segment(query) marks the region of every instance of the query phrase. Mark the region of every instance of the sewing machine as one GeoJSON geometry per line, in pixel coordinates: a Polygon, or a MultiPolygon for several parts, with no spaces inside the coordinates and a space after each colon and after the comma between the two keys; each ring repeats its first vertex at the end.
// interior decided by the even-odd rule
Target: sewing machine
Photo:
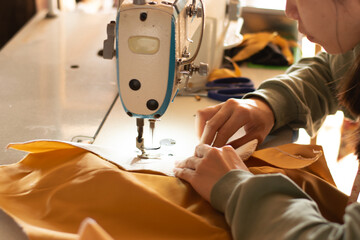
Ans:
{"type": "Polygon", "coordinates": [[[187,89],[194,85],[204,85],[208,71],[220,66],[223,55],[225,36],[230,30],[232,38],[227,37],[226,46],[230,47],[241,42],[239,17],[240,11],[240,2],[224,0],[220,1],[208,1],[204,4],[203,0],[178,0],[166,1],[127,0],[120,2],[115,21],[110,22],[107,27],[107,38],[104,42],[103,57],[111,60],[116,53],[117,63],[117,78],[120,99],[125,112],[131,117],[136,118],[136,122],[138,134],[136,138],[136,146],[140,151],[139,158],[155,157],[148,152],[160,148],[159,144],[153,141],[154,130],[156,121],[163,115],[177,94],[179,87],[187,89]],[[152,134],[150,143],[145,145],[143,135],[144,119],[148,119],[152,134]],[[190,85],[189,81],[191,78],[195,79],[190,85]],[[194,74],[201,76],[196,78],[194,74]],[[235,27],[229,28],[230,25],[235,27]]]}

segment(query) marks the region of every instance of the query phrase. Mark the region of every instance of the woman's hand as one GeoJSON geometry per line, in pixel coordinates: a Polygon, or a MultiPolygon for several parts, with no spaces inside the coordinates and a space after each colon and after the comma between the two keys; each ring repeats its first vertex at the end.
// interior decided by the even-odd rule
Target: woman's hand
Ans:
{"type": "Polygon", "coordinates": [[[190,157],[183,161],[176,164],[176,166],[174,170],[175,176],[185,180],[190,183],[197,192],[208,201],[210,201],[210,193],[215,183],[228,172],[233,169],[237,169],[248,170],[243,162],[231,146],[225,146],[221,148],[216,148],[205,144],[201,144],[196,147],[194,156],[190,157]]]}
{"type": "Polygon", "coordinates": [[[229,143],[227,143],[236,148],[256,138],[260,144],[269,133],[274,125],[274,115],[272,110],[266,102],[260,99],[244,99],[242,100],[230,99],[225,102],[218,105],[212,106],[198,111],[197,116],[198,135],[201,139],[201,143],[208,144],[216,147],[220,147],[225,145],[230,137],[232,136],[243,126],[246,133],[244,136],[229,143]]]}

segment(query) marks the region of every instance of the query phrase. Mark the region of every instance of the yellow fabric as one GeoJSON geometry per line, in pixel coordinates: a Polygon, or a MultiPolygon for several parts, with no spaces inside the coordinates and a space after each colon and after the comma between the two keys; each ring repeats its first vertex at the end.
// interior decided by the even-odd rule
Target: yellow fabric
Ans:
{"type": "Polygon", "coordinates": [[[241,71],[238,65],[233,60],[229,58],[228,60],[233,64],[234,70],[232,70],[225,68],[221,68],[219,69],[217,68],[213,70],[212,71],[209,75],[207,79],[210,82],[218,79],[225,78],[234,78],[241,77],[241,71]]]}
{"type": "Polygon", "coordinates": [[[282,146],[256,151],[246,163],[249,168],[249,170],[255,174],[281,173],[290,177],[293,181],[316,201],[323,216],[329,220],[335,222],[342,223],[345,210],[347,204],[348,196],[337,189],[330,172],[327,166],[323,151],[321,146],[309,145],[286,144],[282,146]]]}
{"type": "Polygon", "coordinates": [[[81,224],[79,231],[79,240],[113,240],[113,238],[95,221],[93,219],[87,218],[81,224]]]}
{"type": "Polygon", "coordinates": [[[272,43],[280,47],[282,53],[290,65],[294,63],[294,59],[293,55],[291,51],[291,47],[297,46],[296,42],[284,39],[276,33],[260,32],[261,33],[247,34],[243,34],[243,40],[239,46],[244,48],[237,53],[233,58],[226,57],[232,64],[235,70],[231,70],[226,68],[217,68],[211,71],[207,79],[210,82],[218,79],[225,78],[234,78],[241,77],[241,71],[239,67],[236,63],[238,61],[242,61],[250,57],[265,48],[268,43],[272,43]]]}
{"type": "Polygon", "coordinates": [[[296,42],[295,44],[294,41],[289,41],[279,36],[276,32],[272,33],[264,32],[257,33],[249,34],[244,34],[242,43],[238,46],[243,46],[244,48],[235,55],[232,59],[235,61],[242,61],[250,57],[265,48],[266,45],[271,42],[272,43],[279,46],[283,54],[290,65],[294,63],[294,58],[290,48],[296,46],[296,42]]]}
{"type": "Polygon", "coordinates": [[[82,221],[89,217],[93,219],[107,232],[115,239],[229,239],[230,235],[222,214],[216,211],[187,184],[176,178],[160,175],[126,172],[115,165],[85,150],[61,143],[53,142],[48,142],[48,151],[44,147],[44,143],[35,143],[11,146],[20,150],[25,149],[31,153],[19,163],[0,167],[0,207],[15,218],[22,225],[31,239],[78,239],[78,230],[82,221]]]}
{"type": "MultiPolygon", "coordinates": [[[[95,231],[94,239],[99,239],[106,233],[114,239],[230,239],[231,235],[223,215],[215,210],[205,201],[186,183],[176,178],[152,173],[127,172],[116,165],[86,150],[63,143],[55,142],[33,142],[24,144],[11,145],[12,148],[31,152],[19,163],[0,167],[0,207],[17,220],[31,239],[82,239],[87,234],[95,231]],[[87,217],[97,221],[83,230],[79,230],[81,224],[87,217]]],[[[335,188],[320,147],[290,144],[275,148],[266,149],[255,152],[246,163],[254,174],[280,172],[289,176],[318,202],[325,217],[338,220],[344,208],[343,201],[347,197],[335,188]]]]}

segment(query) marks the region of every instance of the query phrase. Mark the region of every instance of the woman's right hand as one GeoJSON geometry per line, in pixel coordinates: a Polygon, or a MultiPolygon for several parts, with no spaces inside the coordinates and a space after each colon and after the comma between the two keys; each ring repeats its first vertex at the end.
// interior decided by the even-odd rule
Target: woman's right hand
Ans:
{"type": "Polygon", "coordinates": [[[274,125],[274,115],[272,110],[268,104],[263,100],[256,98],[250,99],[230,99],[223,103],[203,109],[198,111],[197,116],[197,121],[198,135],[201,139],[201,143],[211,145],[215,147],[221,147],[227,144],[237,148],[250,141],[256,138],[261,143],[270,132],[274,125]],[[241,127],[244,127],[246,134],[242,137],[232,141],[233,142],[228,143],[229,138],[233,136],[241,127]]]}

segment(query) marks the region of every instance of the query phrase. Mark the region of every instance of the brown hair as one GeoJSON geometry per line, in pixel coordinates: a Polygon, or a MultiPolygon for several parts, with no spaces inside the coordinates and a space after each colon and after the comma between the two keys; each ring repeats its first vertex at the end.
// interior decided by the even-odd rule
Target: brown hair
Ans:
{"type": "MultiPolygon", "coordinates": [[[[339,91],[339,99],[342,104],[359,120],[360,116],[360,55],[359,55],[350,70],[348,75],[346,75],[344,79],[343,84],[340,84],[339,91]]],[[[360,125],[353,135],[355,142],[355,153],[360,161],[360,125]]]]}

